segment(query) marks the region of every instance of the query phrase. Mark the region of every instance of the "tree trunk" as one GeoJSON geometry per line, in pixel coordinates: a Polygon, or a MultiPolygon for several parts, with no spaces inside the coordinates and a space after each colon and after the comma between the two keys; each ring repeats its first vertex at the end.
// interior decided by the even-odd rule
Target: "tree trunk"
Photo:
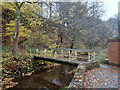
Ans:
{"type": "Polygon", "coordinates": [[[52,3],[50,1],[49,6],[50,4],[49,12],[50,10],[49,16],[50,20],[52,16],[52,3]]]}
{"type": "Polygon", "coordinates": [[[15,3],[16,15],[15,24],[16,22],[15,28],[15,32],[13,42],[13,54],[16,54],[18,51],[18,38],[20,30],[20,9],[18,3],[19,2],[13,2],[15,3]]]}
{"type": "Polygon", "coordinates": [[[75,37],[75,35],[71,41],[70,48],[71,49],[73,49],[74,45],[75,37]]]}

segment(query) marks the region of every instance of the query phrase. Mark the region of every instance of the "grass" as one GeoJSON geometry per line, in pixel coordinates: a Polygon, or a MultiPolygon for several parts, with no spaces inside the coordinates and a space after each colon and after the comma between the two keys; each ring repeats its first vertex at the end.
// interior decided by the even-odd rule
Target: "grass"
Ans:
{"type": "Polygon", "coordinates": [[[68,86],[66,86],[59,89],[60,90],[68,90],[68,86]]]}

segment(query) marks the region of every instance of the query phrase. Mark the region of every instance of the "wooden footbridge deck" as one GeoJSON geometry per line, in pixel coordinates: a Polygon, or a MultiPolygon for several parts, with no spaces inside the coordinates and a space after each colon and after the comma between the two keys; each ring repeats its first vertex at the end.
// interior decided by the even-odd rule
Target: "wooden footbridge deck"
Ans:
{"type": "Polygon", "coordinates": [[[86,61],[81,61],[70,59],[60,58],[48,57],[34,56],[34,59],[37,60],[43,60],[57,63],[64,63],[77,65],[81,63],[86,63],[86,61]]]}
{"type": "Polygon", "coordinates": [[[94,61],[98,60],[99,56],[100,58],[101,52],[103,55],[105,51],[105,54],[107,50],[99,49],[83,50],[78,49],[74,49],[58,48],[47,48],[43,49],[32,49],[31,48],[30,53],[34,53],[35,57],[34,55],[34,59],[39,60],[43,60],[52,62],[61,63],[75,64],[76,65],[89,62],[90,61],[94,61]]]}

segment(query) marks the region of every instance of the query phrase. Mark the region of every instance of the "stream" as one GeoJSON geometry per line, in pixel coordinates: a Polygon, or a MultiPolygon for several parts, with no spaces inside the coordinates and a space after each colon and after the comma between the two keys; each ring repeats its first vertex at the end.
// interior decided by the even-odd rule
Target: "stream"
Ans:
{"type": "Polygon", "coordinates": [[[71,73],[71,71],[75,69],[77,67],[72,65],[61,64],[53,63],[56,64],[52,67],[46,70],[41,70],[43,71],[38,70],[34,72],[31,76],[27,76],[23,77],[18,80],[18,85],[17,85],[11,89],[23,88],[22,89],[28,88],[26,89],[31,88],[37,89],[52,90],[57,90],[66,86],[68,86],[71,81],[74,74],[75,73],[71,73]]]}

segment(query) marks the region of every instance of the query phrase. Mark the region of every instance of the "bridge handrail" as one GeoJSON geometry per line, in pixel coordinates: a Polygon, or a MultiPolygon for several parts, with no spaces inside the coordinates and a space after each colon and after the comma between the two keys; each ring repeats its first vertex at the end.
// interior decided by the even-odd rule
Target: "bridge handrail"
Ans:
{"type": "Polygon", "coordinates": [[[95,51],[107,51],[107,49],[76,49],[64,48],[38,48],[38,50],[46,50],[44,49],[49,50],[62,50],[75,51],[84,51],[88,52],[95,51]]]}
{"type": "Polygon", "coordinates": [[[54,58],[61,56],[63,56],[64,58],[65,55],[69,57],[69,59],[71,58],[75,58],[75,59],[80,58],[82,57],[78,55],[80,55],[83,54],[78,52],[87,52],[87,54],[86,54],[89,61],[97,59],[99,60],[100,58],[98,57],[102,57],[103,59],[103,55],[102,54],[106,55],[103,53],[101,53],[101,51],[105,51],[106,53],[107,49],[76,49],[62,48],[40,48],[38,49],[33,49],[33,52],[31,48],[30,52],[31,54],[31,52],[40,55],[38,54],[42,54],[46,57],[49,53],[49,55],[53,55],[53,57],[56,57],[54,58]],[[42,52],[39,50],[44,50],[42,52]],[[50,53],[48,52],[50,49],[50,53]],[[65,50],[67,50],[67,54],[66,51],[65,50]],[[70,52],[73,51],[72,53],[70,52]]]}

